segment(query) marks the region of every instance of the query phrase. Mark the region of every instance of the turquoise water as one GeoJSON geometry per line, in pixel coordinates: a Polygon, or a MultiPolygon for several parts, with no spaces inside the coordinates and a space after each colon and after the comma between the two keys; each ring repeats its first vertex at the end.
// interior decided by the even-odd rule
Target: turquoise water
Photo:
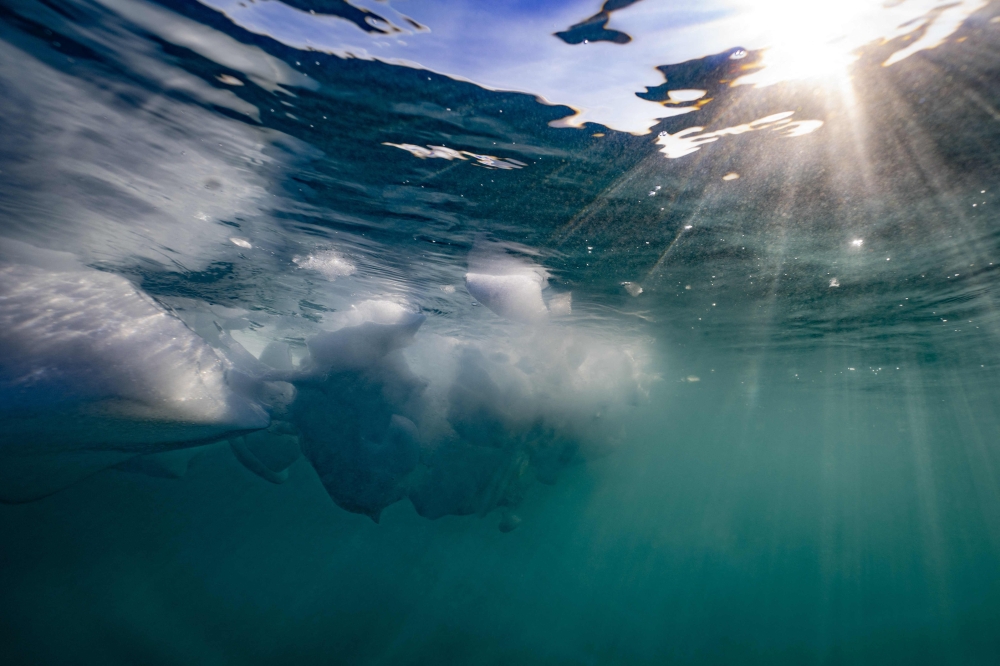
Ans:
{"type": "Polygon", "coordinates": [[[1000,510],[996,300],[1000,5],[991,2],[818,5],[807,11],[786,3],[477,3],[17,1],[0,6],[0,406],[0,658],[6,663],[666,664],[857,663],[994,664],[1000,656],[1000,510]]]}

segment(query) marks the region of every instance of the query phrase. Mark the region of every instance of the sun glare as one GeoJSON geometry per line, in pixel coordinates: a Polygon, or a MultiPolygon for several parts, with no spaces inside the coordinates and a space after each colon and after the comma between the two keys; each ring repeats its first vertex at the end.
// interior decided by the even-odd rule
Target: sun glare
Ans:
{"type": "Polygon", "coordinates": [[[761,63],[763,67],[737,79],[733,85],[769,86],[779,82],[800,79],[824,79],[841,83],[846,79],[849,66],[856,60],[857,39],[853,33],[864,30],[865,15],[871,11],[872,3],[866,0],[846,0],[835,3],[803,2],[799,0],[757,0],[746,5],[748,23],[755,33],[763,36],[763,42],[767,44],[761,63]]]}

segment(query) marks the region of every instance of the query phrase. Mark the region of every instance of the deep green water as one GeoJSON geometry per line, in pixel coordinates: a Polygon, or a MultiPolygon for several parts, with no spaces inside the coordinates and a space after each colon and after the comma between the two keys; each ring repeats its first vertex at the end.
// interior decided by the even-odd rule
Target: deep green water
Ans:
{"type": "MultiPolygon", "coordinates": [[[[613,90],[603,119],[561,128],[577,90],[543,104],[529,84],[508,93],[457,70],[440,72],[295,47],[318,34],[310,13],[291,20],[274,1],[242,11],[225,3],[17,1],[0,5],[0,411],[0,664],[993,664],[1000,660],[1000,370],[998,313],[1000,142],[1000,4],[976,5],[941,44],[884,67],[882,63],[935,25],[932,11],[904,35],[865,44],[842,78],[731,87],[728,81],[762,62],[757,44],[739,42],[662,63],[641,94],[661,102],[670,88],[707,90],[703,108],[655,122],[649,134],[622,132],[613,90]],[[790,112],[672,159],[659,150],[686,128],[723,129],[790,112]]],[[[495,8],[400,6],[431,26],[427,58],[440,58],[478,28],[485,60],[514,61],[498,34],[596,10],[568,3],[504,3],[495,8]],[[449,12],[483,21],[466,29],[447,24],[449,12]]],[[[346,3],[292,4],[332,16],[325,39],[389,40],[346,3]]],[[[587,24],[585,38],[608,50],[607,69],[631,47],[587,24]]],[[[668,3],[696,25],[729,11],[668,3]]]]}
{"type": "Polygon", "coordinates": [[[996,653],[998,503],[991,398],[960,387],[915,384],[898,392],[825,385],[803,391],[785,381],[759,391],[755,402],[722,381],[657,392],[667,407],[645,410],[627,449],[594,463],[572,467],[554,486],[532,491],[520,510],[526,521],[511,534],[501,534],[491,519],[455,516],[427,522],[403,502],[388,508],[380,525],[334,507],[307,465],[298,463],[285,486],[264,485],[221,448],[209,452],[183,479],[154,481],[136,475],[102,474],[47,500],[3,510],[3,624],[13,639],[5,647],[22,663],[122,662],[167,663],[432,663],[990,663],[996,653]]]}

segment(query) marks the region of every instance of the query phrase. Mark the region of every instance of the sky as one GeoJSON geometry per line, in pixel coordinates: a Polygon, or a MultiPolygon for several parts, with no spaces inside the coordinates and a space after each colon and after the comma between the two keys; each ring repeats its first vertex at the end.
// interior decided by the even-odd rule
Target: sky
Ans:
{"type": "Polygon", "coordinates": [[[491,89],[533,94],[547,103],[570,106],[578,112],[561,122],[571,127],[593,122],[621,131],[644,135],[662,118],[695,111],[693,107],[670,106],[637,98],[636,93],[665,83],[655,67],[700,58],[738,46],[748,49],[766,49],[764,71],[737,83],[768,85],[795,78],[844,74],[855,57],[853,52],[863,45],[928,28],[885,61],[888,66],[921,50],[937,46],[971,14],[987,4],[980,0],[964,0],[940,8],[938,0],[848,0],[836,3],[804,3],[791,0],[719,0],[659,2],[643,0],[611,13],[606,28],[626,33],[632,40],[625,44],[603,41],[568,44],[555,35],[599,12],[601,5],[591,0],[546,3],[492,2],[487,9],[477,0],[458,0],[446,3],[417,0],[386,2],[355,0],[352,4],[377,14],[389,23],[372,23],[383,30],[365,30],[345,18],[306,11],[274,0],[250,3],[239,0],[201,0],[205,4],[223,12],[238,25],[291,46],[424,69],[491,89]],[[415,29],[407,17],[423,27],[415,29]]]}

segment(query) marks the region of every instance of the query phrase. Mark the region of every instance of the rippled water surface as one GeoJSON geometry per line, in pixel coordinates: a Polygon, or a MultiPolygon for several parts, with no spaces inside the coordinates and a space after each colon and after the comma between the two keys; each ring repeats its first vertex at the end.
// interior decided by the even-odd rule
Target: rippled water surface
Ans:
{"type": "Polygon", "coordinates": [[[0,11],[0,661],[10,664],[993,664],[1000,660],[1000,310],[1000,2],[975,1],[607,0],[479,3],[467,0],[4,0],[0,11]]]}

